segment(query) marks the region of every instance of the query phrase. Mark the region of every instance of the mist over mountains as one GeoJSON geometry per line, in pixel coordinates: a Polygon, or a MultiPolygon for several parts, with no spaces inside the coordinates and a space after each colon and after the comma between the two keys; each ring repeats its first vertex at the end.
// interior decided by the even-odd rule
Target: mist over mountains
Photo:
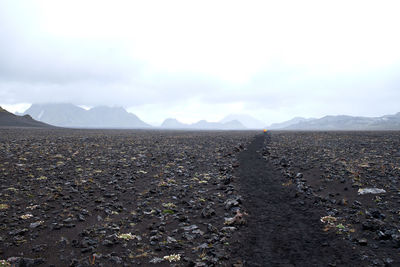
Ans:
{"type": "MultiPolygon", "coordinates": [[[[142,121],[139,117],[132,113],[127,112],[123,107],[112,107],[102,106],[94,107],[88,110],[82,108],[72,104],[64,103],[59,103],[57,104],[34,104],[23,113],[20,115],[26,115],[28,114],[37,120],[56,126],[78,128],[110,128],[133,129],[146,129],[152,127],[152,126],[142,121]]],[[[163,123],[160,128],[167,129],[219,130],[245,130],[246,128],[242,123],[237,120],[233,120],[221,122],[209,122],[204,120],[191,124],[185,124],[180,122],[175,119],[166,119],[163,123]]]]}
{"type": "Polygon", "coordinates": [[[160,127],[154,127],[142,120],[134,114],[127,112],[123,107],[112,107],[102,106],[94,107],[88,110],[72,104],[34,104],[23,113],[15,115],[9,112],[4,109],[0,108],[0,126],[35,127],[47,127],[54,126],[76,128],[109,128],[132,129],[148,129],[152,128],[159,129],[202,130],[241,130],[260,129],[265,128],[271,130],[295,130],[308,131],[321,130],[325,131],[336,130],[347,130],[351,131],[364,130],[400,130],[400,112],[393,115],[386,115],[379,117],[365,117],[341,115],[333,116],[327,116],[320,118],[308,118],[296,117],[290,120],[284,122],[272,124],[266,127],[262,127],[262,122],[248,115],[240,114],[232,114],[227,116],[219,122],[209,122],[205,120],[201,120],[195,123],[187,124],[181,122],[175,118],[166,118],[160,127]]]}
{"type": "Polygon", "coordinates": [[[386,115],[379,117],[369,117],[349,116],[343,115],[331,116],[327,116],[317,119],[313,118],[309,119],[298,117],[288,121],[281,123],[269,125],[268,129],[279,130],[309,130],[307,131],[316,130],[343,130],[347,131],[354,130],[354,131],[361,130],[400,130],[400,112],[393,115],[386,115]]]}
{"type": "Polygon", "coordinates": [[[249,115],[245,114],[230,114],[222,119],[220,122],[222,123],[226,123],[232,121],[237,121],[241,123],[245,127],[249,129],[261,129],[265,127],[265,123],[249,115]]]}
{"type": "Polygon", "coordinates": [[[312,118],[309,119],[300,117],[296,117],[290,120],[279,123],[274,123],[267,127],[267,128],[271,130],[278,129],[284,129],[293,125],[297,125],[296,124],[312,120],[315,120],[312,118]]]}
{"type": "Polygon", "coordinates": [[[185,124],[177,120],[172,118],[168,118],[162,123],[161,128],[168,129],[184,129],[207,130],[245,130],[246,128],[242,123],[237,120],[233,120],[225,122],[209,122],[205,120],[201,120],[198,122],[191,124],[185,124]]]}
{"type": "Polygon", "coordinates": [[[34,104],[22,114],[28,114],[37,120],[53,125],[63,127],[86,128],[148,128],[151,126],[139,119],[136,115],[127,112],[124,108],[118,107],[111,107],[101,106],[86,110],[72,104],[34,104]]]}

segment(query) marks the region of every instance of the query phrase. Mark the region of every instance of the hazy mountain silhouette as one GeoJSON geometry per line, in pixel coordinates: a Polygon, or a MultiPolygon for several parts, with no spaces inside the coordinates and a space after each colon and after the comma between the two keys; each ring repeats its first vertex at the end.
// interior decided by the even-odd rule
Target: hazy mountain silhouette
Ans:
{"type": "Polygon", "coordinates": [[[250,129],[260,129],[264,128],[265,124],[265,123],[249,115],[245,114],[230,114],[222,119],[220,122],[222,123],[226,123],[232,121],[238,121],[247,128],[250,129]]]}
{"type": "Polygon", "coordinates": [[[247,128],[243,125],[243,124],[236,120],[230,121],[224,123],[216,122],[208,122],[205,120],[201,120],[198,122],[190,125],[195,129],[207,129],[211,130],[215,129],[220,130],[218,129],[225,130],[242,130],[247,128]]]}
{"type": "Polygon", "coordinates": [[[19,116],[11,113],[1,107],[0,108],[0,126],[3,127],[54,127],[52,126],[35,120],[30,116],[29,115],[19,116]]]}
{"type": "Polygon", "coordinates": [[[182,129],[187,128],[190,126],[187,124],[183,124],[185,123],[180,122],[176,119],[172,118],[166,118],[162,124],[161,123],[161,128],[174,129],[182,129]]]}
{"type": "Polygon", "coordinates": [[[24,114],[29,114],[34,118],[43,122],[58,126],[66,127],[89,128],[146,128],[150,126],[141,120],[135,115],[127,112],[124,108],[118,107],[107,107],[103,106],[99,107],[95,107],[89,110],[86,110],[72,104],[33,104],[29,109],[24,112],[24,114]]]}
{"type": "MultiPolygon", "coordinates": [[[[122,107],[111,107],[101,106],[86,110],[72,104],[34,104],[22,114],[25,116],[17,116],[1,108],[1,120],[0,122],[2,126],[16,126],[49,127],[52,125],[63,127],[90,128],[147,128],[151,126],[142,121],[135,115],[128,112],[122,107]],[[40,123],[41,121],[50,125],[40,123]]],[[[393,115],[387,115],[380,117],[361,117],[341,115],[335,116],[327,116],[317,119],[313,118],[309,119],[297,117],[285,122],[272,124],[266,129],[277,130],[385,130],[400,130],[400,112],[393,115]]],[[[247,115],[237,115],[231,114],[219,122],[210,122],[202,120],[192,124],[186,124],[172,118],[167,119],[162,123],[161,128],[168,129],[218,130],[243,130],[248,128],[253,129],[260,128],[261,122],[247,115]]]]}
{"type": "Polygon", "coordinates": [[[224,123],[218,122],[209,122],[205,120],[201,120],[195,123],[191,124],[186,124],[182,123],[177,120],[172,118],[168,118],[162,123],[161,128],[170,129],[185,129],[206,130],[243,130],[247,128],[240,122],[236,120],[229,121],[224,123]]]}
{"type": "Polygon", "coordinates": [[[89,120],[93,122],[92,127],[120,128],[146,128],[151,126],[141,120],[134,114],[127,112],[124,108],[120,107],[114,107],[98,106],[100,107],[95,107],[87,111],[89,116],[89,120]]]}
{"type": "Polygon", "coordinates": [[[335,116],[326,116],[322,118],[318,119],[310,119],[306,121],[300,121],[296,123],[280,128],[276,128],[274,129],[293,130],[400,130],[400,112],[393,115],[387,115],[379,117],[362,117],[341,115],[335,116]]]}
{"type": "Polygon", "coordinates": [[[297,124],[301,122],[311,121],[315,119],[314,118],[310,118],[296,117],[292,119],[284,122],[278,123],[274,123],[267,127],[265,128],[270,129],[281,129],[289,127],[289,126],[297,124]]]}

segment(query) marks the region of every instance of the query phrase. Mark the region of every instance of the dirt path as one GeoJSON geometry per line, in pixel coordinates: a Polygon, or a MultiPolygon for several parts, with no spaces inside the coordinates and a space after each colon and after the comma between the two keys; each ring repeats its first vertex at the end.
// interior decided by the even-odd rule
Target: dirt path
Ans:
{"type": "Polygon", "coordinates": [[[321,209],[313,204],[313,200],[301,197],[296,197],[296,192],[292,189],[282,186],[281,173],[263,158],[261,153],[265,139],[270,139],[269,135],[259,135],[240,156],[240,166],[239,170],[241,191],[244,199],[244,206],[249,213],[247,226],[243,230],[243,239],[240,246],[236,252],[243,260],[245,266],[360,266],[357,253],[335,234],[322,232],[323,225],[319,221],[323,215],[321,209]]]}

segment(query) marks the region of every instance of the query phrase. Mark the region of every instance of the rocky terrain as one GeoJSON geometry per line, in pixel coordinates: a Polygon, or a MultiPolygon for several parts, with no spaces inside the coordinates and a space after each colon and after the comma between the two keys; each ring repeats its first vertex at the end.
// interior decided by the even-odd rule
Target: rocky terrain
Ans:
{"type": "MultiPolygon", "coordinates": [[[[274,132],[264,145],[263,156],[275,169],[280,170],[282,187],[297,193],[292,196],[300,206],[312,206],[315,211],[320,214],[321,229],[325,232],[335,234],[338,239],[343,239],[347,244],[348,250],[352,250],[354,255],[359,255],[359,266],[399,266],[400,230],[400,196],[399,189],[400,167],[400,132],[392,132],[274,132]]],[[[346,262],[342,262],[343,266],[347,266],[346,262]]]]}
{"type": "Polygon", "coordinates": [[[0,261],[1,266],[236,266],[399,266],[400,232],[400,197],[398,184],[400,175],[400,132],[277,132],[267,133],[231,131],[197,132],[185,131],[26,129],[2,128],[0,132],[0,261]]]}
{"type": "Polygon", "coordinates": [[[240,224],[240,198],[234,185],[234,168],[238,166],[237,155],[252,139],[254,132],[186,132],[79,130],[0,129],[0,260],[8,260],[3,265],[26,266],[127,266],[139,265],[170,266],[193,266],[230,265],[232,260],[229,254],[231,236],[240,224]]]}

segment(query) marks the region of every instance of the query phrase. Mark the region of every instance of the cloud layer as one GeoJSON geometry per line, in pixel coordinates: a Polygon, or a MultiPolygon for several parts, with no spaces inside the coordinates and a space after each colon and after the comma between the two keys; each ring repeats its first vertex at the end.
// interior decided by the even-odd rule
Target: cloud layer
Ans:
{"type": "Polygon", "coordinates": [[[247,113],[269,123],[300,116],[320,117],[327,114],[376,115],[398,112],[400,65],[400,36],[396,34],[400,19],[396,12],[399,6],[395,1],[386,1],[378,4],[373,1],[337,1],[333,3],[322,1],[252,1],[240,3],[232,1],[201,1],[146,1],[146,4],[129,1],[18,1],[4,0],[0,4],[0,103],[10,105],[22,103],[65,102],[90,106],[99,105],[124,106],[145,120],[155,122],[168,117],[176,117],[188,123],[201,119],[217,120],[231,113],[247,113]]]}

